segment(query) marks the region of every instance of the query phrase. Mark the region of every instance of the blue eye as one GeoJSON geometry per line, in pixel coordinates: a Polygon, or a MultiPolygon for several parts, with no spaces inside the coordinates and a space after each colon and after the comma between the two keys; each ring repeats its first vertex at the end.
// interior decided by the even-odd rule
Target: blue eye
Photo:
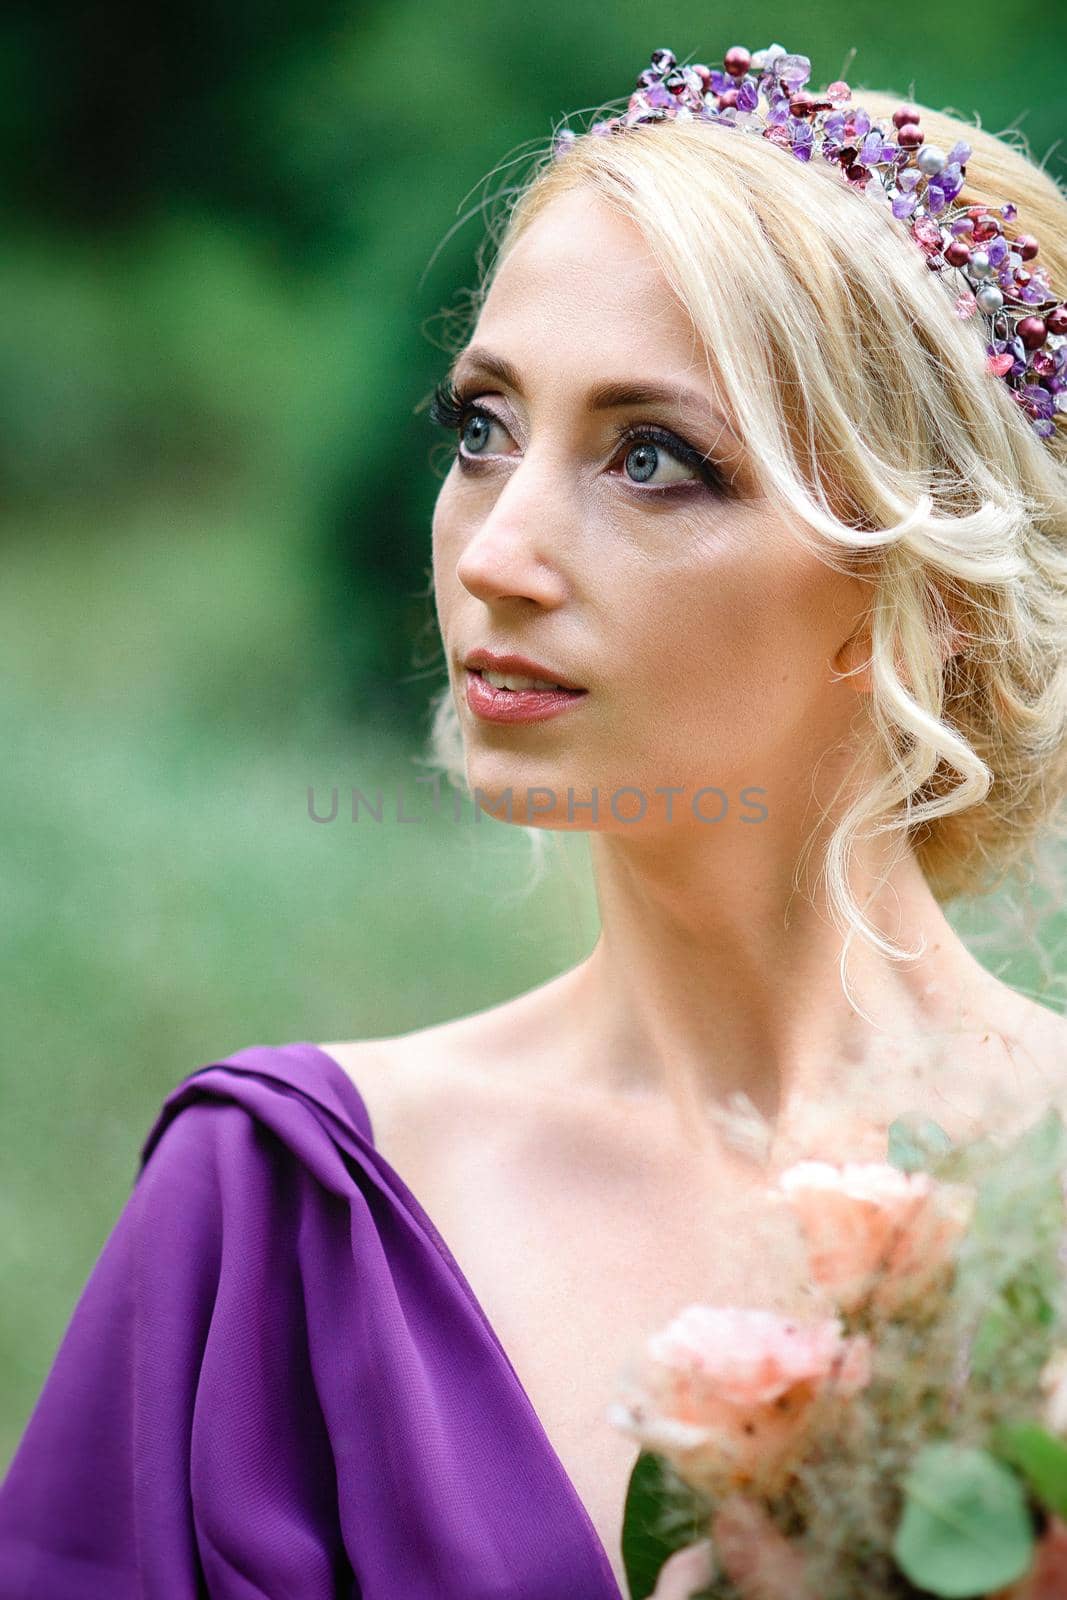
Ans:
{"type": "Polygon", "coordinates": [[[491,432],[492,427],[496,419],[484,411],[468,408],[462,421],[457,430],[461,441],[468,452],[474,454],[480,453],[491,432]],[[475,440],[480,442],[472,442],[472,433],[475,440]]]}
{"type": "MultiPolygon", "coordinates": [[[[635,483],[647,483],[660,467],[663,458],[685,468],[685,463],[681,456],[664,444],[660,438],[650,432],[640,432],[628,435],[629,445],[624,460],[624,465],[635,483]]],[[[653,487],[668,487],[670,482],[693,482],[693,468],[687,468],[688,476],[668,480],[668,484],[660,484],[653,487]]]]}

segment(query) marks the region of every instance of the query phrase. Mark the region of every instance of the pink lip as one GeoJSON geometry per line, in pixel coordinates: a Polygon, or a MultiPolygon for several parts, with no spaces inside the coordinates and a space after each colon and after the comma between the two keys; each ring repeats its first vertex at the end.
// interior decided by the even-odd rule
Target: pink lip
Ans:
{"type": "Polygon", "coordinates": [[[549,719],[580,703],[588,691],[560,689],[546,690],[511,690],[494,688],[476,671],[468,669],[466,676],[466,702],[473,714],[483,720],[501,723],[531,722],[549,719]]]}
{"type": "Polygon", "coordinates": [[[563,689],[584,693],[585,689],[554,669],[517,654],[496,654],[484,648],[478,648],[468,653],[463,663],[468,669],[480,671],[485,670],[508,675],[524,676],[559,685],[563,689]]]}

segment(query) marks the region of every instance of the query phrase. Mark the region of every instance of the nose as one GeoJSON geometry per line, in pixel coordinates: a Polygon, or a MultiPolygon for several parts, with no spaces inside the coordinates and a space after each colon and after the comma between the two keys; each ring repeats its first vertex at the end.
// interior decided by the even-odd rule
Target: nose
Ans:
{"type": "Polygon", "coordinates": [[[488,603],[514,598],[525,598],[545,608],[561,604],[567,585],[556,557],[564,513],[559,498],[552,495],[545,474],[532,473],[530,456],[511,475],[489,511],[464,544],[456,566],[457,578],[472,595],[488,603]]]}

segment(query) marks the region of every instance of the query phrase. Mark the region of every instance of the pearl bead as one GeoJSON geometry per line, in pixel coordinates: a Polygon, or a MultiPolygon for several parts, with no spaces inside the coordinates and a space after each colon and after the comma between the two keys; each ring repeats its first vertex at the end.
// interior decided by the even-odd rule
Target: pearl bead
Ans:
{"type": "Polygon", "coordinates": [[[977,291],[976,300],[981,312],[992,315],[1002,309],[1004,302],[1004,297],[999,288],[991,284],[985,284],[977,291]]]}
{"type": "Polygon", "coordinates": [[[923,145],[916,156],[916,163],[921,171],[927,176],[933,176],[942,171],[947,163],[947,156],[939,147],[932,145],[923,145]]]}
{"type": "Polygon", "coordinates": [[[897,143],[901,148],[912,149],[921,146],[923,142],[923,135],[918,124],[909,122],[903,125],[899,130],[897,143]]]}
{"type": "Polygon", "coordinates": [[[1049,332],[1058,335],[1067,334],[1067,303],[1056,306],[1048,315],[1046,321],[1049,332]]]}
{"type": "Polygon", "coordinates": [[[730,76],[739,77],[747,73],[752,63],[752,58],[749,51],[745,47],[735,46],[727,50],[724,57],[723,64],[726,71],[730,76]]]}
{"type": "Polygon", "coordinates": [[[971,258],[970,248],[961,240],[955,239],[946,246],[944,253],[946,260],[953,266],[959,267],[967,264],[971,258]]]}
{"type": "Polygon", "coordinates": [[[1038,254],[1039,247],[1037,240],[1032,236],[1024,234],[1017,236],[1013,242],[1013,246],[1020,254],[1025,262],[1032,259],[1038,254]]]}
{"type": "Polygon", "coordinates": [[[893,125],[899,130],[907,123],[919,123],[920,115],[917,108],[908,104],[900,106],[893,114],[892,119],[893,125]]]}
{"type": "Polygon", "coordinates": [[[972,276],[979,278],[987,278],[993,276],[996,270],[989,259],[988,252],[977,250],[971,254],[969,266],[972,276]]]}

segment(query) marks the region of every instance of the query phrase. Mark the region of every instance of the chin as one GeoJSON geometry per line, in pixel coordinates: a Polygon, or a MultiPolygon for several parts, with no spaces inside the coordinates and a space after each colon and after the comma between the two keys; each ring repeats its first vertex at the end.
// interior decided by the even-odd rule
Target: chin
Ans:
{"type": "Polygon", "coordinates": [[[579,830],[589,827],[591,814],[589,806],[593,785],[587,775],[576,774],[559,763],[530,752],[468,750],[466,769],[467,784],[472,803],[477,792],[477,808],[489,817],[521,826],[579,830]],[[572,795],[572,816],[568,817],[568,790],[572,795]]]}

